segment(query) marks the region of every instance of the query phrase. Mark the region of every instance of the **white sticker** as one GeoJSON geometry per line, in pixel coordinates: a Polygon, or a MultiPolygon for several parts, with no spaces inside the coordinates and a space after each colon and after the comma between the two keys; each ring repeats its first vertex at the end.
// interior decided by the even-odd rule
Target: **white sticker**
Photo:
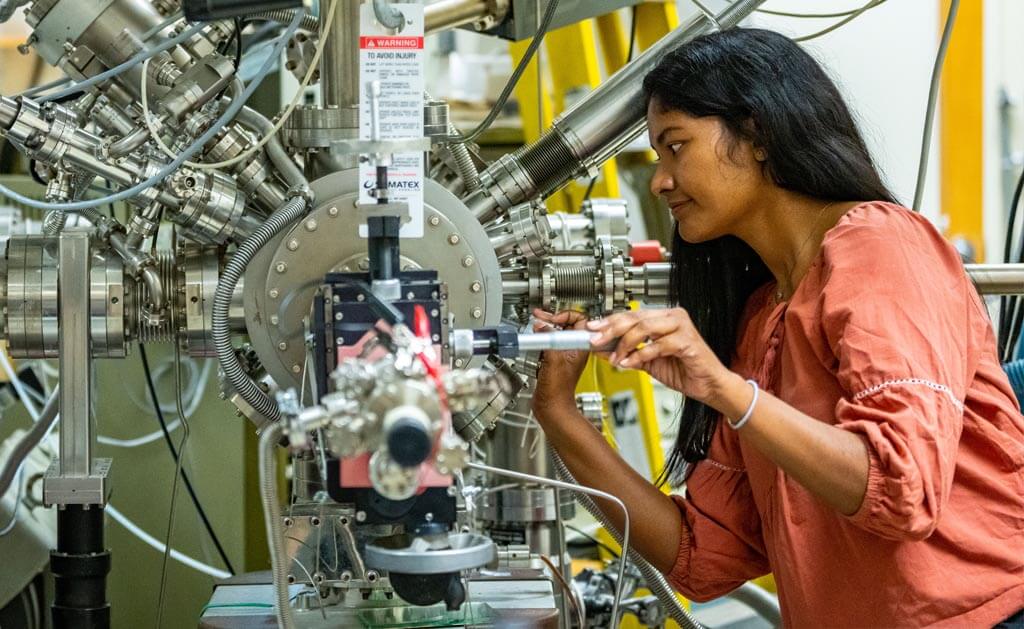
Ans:
{"type": "MultiPolygon", "coordinates": [[[[370,140],[372,135],[370,112],[370,82],[380,81],[379,124],[381,139],[417,139],[423,137],[424,71],[424,9],[422,4],[394,3],[389,6],[403,14],[406,23],[397,32],[377,23],[371,3],[364,3],[360,9],[360,140],[370,140]]],[[[421,152],[396,153],[388,170],[390,200],[408,203],[411,220],[403,225],[400,232],[401,238],[420,238],[424,235],[423,205],[424,156],[421,152]]],[[[364,162],[360,167],[359,203],[376,203],[370,192],[376,185],[375,168],[364,162]]],[[[367,237],[366,224],[360,226],[360,236],[367,237]]]]}
{"type": "Polygon", "coordinates": [[[650,481],[650,467],[642,428],[639,422],[639,406],[633,390],[625,390],[610,396],[608,403],[612,422],[613,433],[621,456],[633,469],[650,481]]]}

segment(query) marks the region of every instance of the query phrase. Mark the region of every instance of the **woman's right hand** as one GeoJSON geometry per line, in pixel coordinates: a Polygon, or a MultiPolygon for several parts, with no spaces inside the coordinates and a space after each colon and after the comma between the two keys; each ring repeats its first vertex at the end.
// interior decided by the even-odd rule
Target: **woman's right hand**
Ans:
{"type": "MultiPolygon", "coordinates": [[[[552,411],[560,413],[569,408],[576,409],[575,390],[579,379],[586,366],[589,355],[587,351],[550,351],[543,353],[537,379],[537,384],[532,400],[532,409],[535,417],[542,421],[551,415],[552,411]]],[[[586,314],[575,311],[562,311],[555,314],[537,309],[532,312],[538,321],[534,325],[534,332],[550,332],[555,326],[565,329],[586,330],[586,314]]]]}

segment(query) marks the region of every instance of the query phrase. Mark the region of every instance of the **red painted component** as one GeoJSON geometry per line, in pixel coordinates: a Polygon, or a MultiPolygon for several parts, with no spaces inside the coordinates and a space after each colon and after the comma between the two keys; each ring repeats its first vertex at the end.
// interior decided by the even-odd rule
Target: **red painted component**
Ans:
{"type": "Polygon", "coordinates": [[[657,240],[646,240],[630,244],[630,256],[634,265],[640,265],[651,262],[660,262],[664,261],[661,245],[657,240]]]}

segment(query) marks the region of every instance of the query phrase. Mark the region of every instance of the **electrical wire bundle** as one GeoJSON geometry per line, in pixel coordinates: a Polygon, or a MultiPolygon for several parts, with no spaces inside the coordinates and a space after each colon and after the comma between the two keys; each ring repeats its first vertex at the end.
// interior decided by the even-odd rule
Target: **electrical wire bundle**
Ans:
{"type": "MultiPolygon", "coordinates": [[[[1017,377],[1013,384],[1019,398],[1024,391],[1024,363],[1020,363],[1021,356],[1019,347],[1021,331],[1024,326],[1024,304],[1018,295],[1000,297],[998,347],[1001,361],[1007,363],[1015,358],[1019,359],[1006,367],[1012,381],[1016,373],[1017,377]],[[1014,369],[1010,369],[1011,365],[1015,365],[1014,369]]],[[[1015,187],[1008,213],[1008,220],[1004,242],[1003,263],[1024,263],[1024,226],[1018,226],[1018,215],[1024,181],[1024,170],[1022,170],[1015,187]],[[1014,251],[1014,244],[1015,239],[1017,243],[1014,251]]]]}

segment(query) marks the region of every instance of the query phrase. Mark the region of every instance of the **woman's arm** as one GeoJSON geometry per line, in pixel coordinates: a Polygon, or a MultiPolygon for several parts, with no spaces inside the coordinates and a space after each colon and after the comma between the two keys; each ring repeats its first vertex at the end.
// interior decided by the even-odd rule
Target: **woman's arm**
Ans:
{"type": "MultiPolygon", "coordinates": [[[[624,461],[605,439],[578,410],[575,403],[575,387],[590,355],[582,352],[546,352],[543,358],[533,399],[533,414],[543,429],[548,442],[554,447],[573,475],[581,484],[613,494],[624,502],[631,515],[631,538],[633,546],[659,570],[667,573],[675,563],[684,524],[679,509],[670,497],[662,493],[624,461]]],[[[555,315],[535,310],[535,316],[543,322],[537,329],[552,325],[568,328],[582,328],[587,318],[580,313],[565,311],[555,315]]],[[[618,506],[595,498],[603,512],[622,531],[623,517],[618,506]]]]}
{"type": "MultiPolygon", "coordinates": [[[[667,573],[675,566],[684,525],[681,512],[673,500],[640,475],[621,458],[589,421],[580,414],[574,403],[566,404],[552,404],[533,412],[545,432],[545,436],[577,480],[583,485],[611,493],[622,500],[631,515],[631,544],[660,571],[667,573]]],[[[620,507],[595,497],[602,512],[611,519],[616,528],[623,530],[623,518],[620,507]]]]}
{"type": "MultiPolygon", "coordinates": [[[[869,466],[868,450],[863,439],[852,433],[811,417],[762,390],[751,417],[738,431],[741,439],[752,445],[785,472],[831,507],[848,516],[857,512],[863,502],[867,486],[869,466]]],[[[706,402],[728,418],[737,419],[744,415],[753,397],[753,389],[741,376],[729,371],[723,378],[714,396],[706,402]]]]}
{"type": "MultiPolygon", "coordinates": [[[[600,334],[592,340],[596,346],[620,339],[611,360],[620,367],[645,369],[654,377],[690,398],[707,404],[732,420],[738,419],[745,413],[753,398],[753,389],[744,379],[724,366],[702,339],[683,308],[668,310],[637,311],[613,315],[603,320],[591,322],[589,327],[600,334]]],[[[808,416],[782,401],[762,392],[751,418],[739,432],[741,437],[827,504],[846,515],[854,514],[863,502],[867,486],[869,462],[867,447],[859,436],[808,416]]]]}

